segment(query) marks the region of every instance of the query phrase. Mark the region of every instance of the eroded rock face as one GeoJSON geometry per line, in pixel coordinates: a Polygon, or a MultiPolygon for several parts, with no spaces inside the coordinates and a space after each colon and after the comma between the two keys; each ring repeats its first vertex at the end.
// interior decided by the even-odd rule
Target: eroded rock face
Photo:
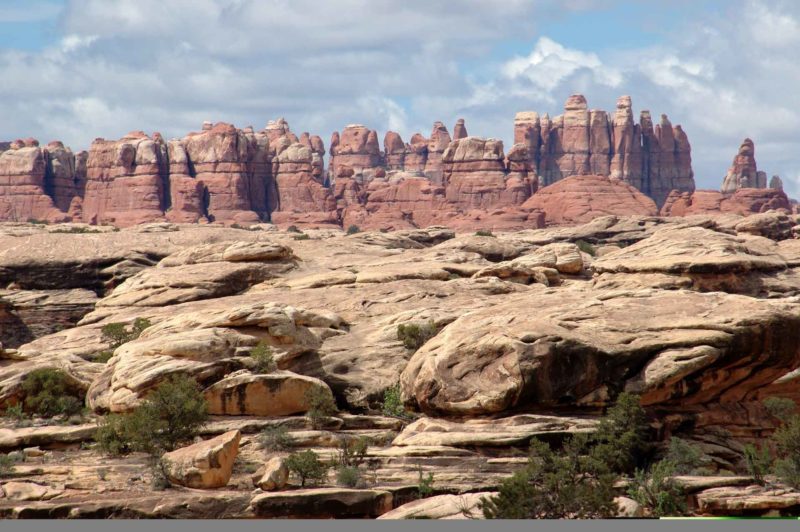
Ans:
{"type": "Polygon", "coordinates": [[[724,193],[733,193],[742,188],[767,188],[766,174],[758,171],[755,156],[755,147],[753,141],[747,137],[743,142],[728,171],[724,179],[721,191],[724,193]]]}
{"type": "Polygon", "coordinates": [[[489,414],[524,405],[554,405],[560,403],[601,403],[610,391],[628,389],[642,394],[643,404],[665,406],[678,410],[701,404],[735,402],[760,386],[779,378],[800,362],[795,336],[800,332],[788,332],[800,318],[791,305],[719,293],[648,291],[606,294],[544,289],[507,298],[502,315],[495,309],[473,312],[456,320],[416,353],[400,377],[405,400],[426,412],[465,415],[489,414]],[[745,361],[769,359],[757,378],[745,361]]]}
{"type": "Polygon", "coordinates": [[[285,371],[280,371],[267,374],[256,374],[244,373],[230,375],[210,386],[204,392],[211,414],[234,415],[283,416],[307,412],[310,407],[307,395],[313,387],[323,394],[332,395],[328,387],[322,380],[285,371]]]}
{"type": "MultiPolygon", "coordinates": [[[[26,222],[30,220],[36,220],[56,222],[69,220],[66,214],[69,206],[61,212],[50,194],[63,190],[63,172],[59,167],[63,158],[54,155],[55,164],[59,171],[55,171],[48,152],[31,143],[27,145],[19,141],[12,144],[9,149],[0,153],[0,220],[26,222]]],[[[58,198],[64,198],[60,192],[58,198]]]]}
{"type": "Polygon", "coordinates": [[[600,176],[572,176],[542,189],[528,199],[522,206],[526,209],[543,212],[547,223],[558,225],[566,225],[584,223],[603,215],[628,215],[632,214],[650,216],[657,214],[656,205],[651,199],[626,183],[600,176]]]}
{"type": "Polygon", "coordinates": [[[163,454],[162,460],[165,466],[165,471],[170,482],[186,487],[198,489],[207,489],[220,488],[226,486],[230,480],[234,462],[238,454],[241,433],[237,430],[228,432],[214,438],[163,454]]]}
{"type": "Polygon", "coordinates": [[[725,194],[717,191],[699,190],[692,193],[681,193],[674,191],[670,194],[660,212],[661,216],[686,216],[698,214],[718,214],[731,213],[745,216],[756,213],[762,213],[772,210],[781,210],[790,213],[792,209],[788,198],[783,190],[773,189],[740,188],[731,194],[725,194]]]}

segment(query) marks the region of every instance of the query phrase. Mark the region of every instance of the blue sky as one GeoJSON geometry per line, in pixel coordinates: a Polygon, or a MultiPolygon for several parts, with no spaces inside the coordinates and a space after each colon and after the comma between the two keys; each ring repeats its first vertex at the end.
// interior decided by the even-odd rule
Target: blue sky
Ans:
{"type": "Polygon", "coordinates": [[[179,137],[208,120],[263,127],[269,119],[285,116],[294,130],[320,134],[327,142],[331,132],[351,123],[363,123],[382,132],[397,129],[406,140],[415,130],[427,134],[436,119],[451,127],[457,118],[464,117],[471,134],[511,140],[514,113],[523,109],[558,114],[570,93],[584,92],[591,107],[613,111],[617,96],[631,94],[636,114],[645,107],[657,115],[667,113],[674,124],[681,123],[691,139],[698,186],[717,189],[743,137],[753,137],[760,169],[782,176],[791,195],[800,196],[800,67],[800,2],[789,0],[618,0],[459,0],[407,0],[401,4],[391,0],[170,0],[0,0],[0,141],[31,135],[45,142],[59,138],[77,150],[86,148],[95,137],[116,138],[133,129],[179,137]]]}

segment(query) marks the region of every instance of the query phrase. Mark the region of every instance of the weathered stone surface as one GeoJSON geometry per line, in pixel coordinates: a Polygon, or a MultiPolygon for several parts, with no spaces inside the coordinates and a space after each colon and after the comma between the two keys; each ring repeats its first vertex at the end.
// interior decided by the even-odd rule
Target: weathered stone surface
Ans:
{"type": "Polygon", "coordinates": [[[624,182],[612,180],[606,177],[581,175],[567,178],[540,190],[522,205],[523,209],[536,210],[544,212],[546,223],[558,225],[578,224],[587,222],[594,218],[607,215],[640,215],[651,216],[657,213],[656,206],[651,199],[624,182]]]}
{"type": "Polygon", "coordinates": [[[86,289],[68,289],[64,290],[0,290],[0,343],[6,347],[14,348],[40,337],[74,326],[88,313],[93,310],[98,298],[94,292],[86,289]]]}
{"type": "Polygon", "coordinates": [[[4,493],[6,498],[13,501],[35,501],[51,499],[63,493],[63,490],[59,490],[48,486],[28,481],[10,481],[3,484],[1,488],[4,493]]]}
{"type": "Polygon", "coordinates": [[[376,518],[392,509],[392,496],[390,492],[379,490],[361,490],[341,488],[318,488],[296,490],[289,492],[257,494],[251,501],[251,506],[255,514],[259,517],[266,517],[277,518],[284,517],[307,518],[376,518]]]}
{"type": "Polygon", "coordinates": [[[307,394],[312,388],[330,396],[330,391],[327,385],[321,380],[287,371],[277,371],[267,374],[235,373],[227,376],[203,391],[208,404],[209,413],[223,415],[283,416],[307,412],[310,407],[307,394]]]}
{"type": "Polygon", "coordinates": [[[699,214],[710,214],[731,213],[746,216],[750,214],[766,212],[770,210],[783,210],[791,213],[791,206],[788,198],[782,190],[770,189],[740,188],[732,194],[724,194],[717,191],[699,190],[692,193],[679,193],[674,191],[670,194],[660,212],[661,216],[685,216],[699,214]]]}
{"type": "Polygon", "coordinates": [[[340,136],[337,131],[331,140],[330,149],[331,158],[330,167],[330,174],[334,181],[340,177],[352,177],[359,183],[369,182],[373,177],[380,177],[379,173],[383,171],[381,167],[381,155],[376,132],[360,124],[351,124],[344,128],[340,136]]]}
{"type": "Polygon", "coordinates": [[[164,454],[162,458],[167,476],[170,482],[191,488],[206,489],[225,487],[230,480],[234,462],[238,454],[241,435],[239,431],[232,431],[211,439],[172,451],[164,454]]]}
{"type": "Polygon", "coordinates": [[[766,188],[767,184],[765,175],[759,176],[755,156],[755,147],[753,141],[747,137],[743,142],[728,171],[723,181],[721,189],[722,193],[732,193],[742,188],[766,188]],[[763,180],[759,178],[763,176],[763,180]]]}
{"type": "Polygon", "coordinates": [[[480,414],[500,412],[516,406],[531,405],[544,406],[566,401],[578,403],[602,402],[607,390],[624,388],[641,393],[644,404],[668,404],[675,409],[735,401],[756,388],[782,376],[799,361],[788,324],[797,320],[791,306],[746,297],[715,293],[645,291],[622,293],[597,293],[544,289],[508,296],[501,315],[496,308],[473,312],[457,319],[415,353],[401,377],[404,398],[427,413],[480,414]],[[755,359],[768,360],[756,376],[746,363],[755,359]],[[649,360],[640,374],[642,363],[649,360]]]}
{"type": "Polygon", "coordinates": [[[496,492],[480,492],[457,495],[439,495],[407,503],[378,517],[378,519],[390,519],[394,520],[407,519],[483,519],[483,514],[479,505],[482,499],[496,495],[496,492]]]}
{"type": "Polygon", "coordinates": [[[52,198],[45,191],[55,186],[52,165],[47,151],[37,146],[15,143],[10,149],[0,153],[0,220],[24,222],[31,220],[38,220],[55,222],[68,220],[65,210],[61,212],[52,198]]]}
{"type": "Polygon", "coordinates": [[[745,488],[733,487],[712,488],[701,492],[696,495],[698,512],[702,515],[747,516],[768,514],[772,511],[787,509],[800,506],[800,492],[783,488],[775,489],[754,485],[745,488]]]}
{"type": "Polygon", "coordinates": [[[275,491],[283,489],[288,484],[289,471],[283,458],[278,456],[274,456],[268,460],[265,464],[253,477],[254,484],[259,488],[265,491],[275,491]]]}

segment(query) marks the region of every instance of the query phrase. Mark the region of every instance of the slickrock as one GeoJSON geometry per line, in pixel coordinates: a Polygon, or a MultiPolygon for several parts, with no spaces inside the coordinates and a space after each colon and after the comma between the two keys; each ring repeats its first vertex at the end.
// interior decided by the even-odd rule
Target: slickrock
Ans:
{"type": "Polygon", "coordinates": [[[482,499],[496,495],[496,492],[480,492],[478,493],[469,493],[458,495],[439,495],[407,503],[378,517],[378,519],[479,519],[484,517],[479,505],[482,499]]]}
{"type": "Polygon", "coordinates": [[[558,225],[573,225],[587,222],[594,218],[607,215],[639,215],[652,216],[657,214],[656,204],[652,200],[627,183],[600,176],[582,175],[567,178],[540,190],[532,196],[521,206],[525,209],[543,212],[547,223],[558,225]]]}
{"type": "Polygon", "coordinates": [[[308,393],[315,388],[321,393],[331,395],[328,387],[322,380],[285,371],[276,371],[268,374],[233,373],[212,385],[203,392],[208,403],[209,413],[223,415],[284,416],[307,412],[310,408],[308,393]]]}
{"type": "Polygon", "coordinates": [[[164,454],[162,458],[166,475],[170,482],[191,488],[204,489],[220,488],[226,486],[230,480],[234,462],[238,454],[241,435],[239,431],[231,431],[211,439],[172,451],[164,454]]]}

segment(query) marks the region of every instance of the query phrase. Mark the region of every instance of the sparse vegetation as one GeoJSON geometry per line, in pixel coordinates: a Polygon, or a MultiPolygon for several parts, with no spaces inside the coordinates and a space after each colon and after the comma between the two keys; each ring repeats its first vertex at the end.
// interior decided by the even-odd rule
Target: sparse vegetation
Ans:
{"type": "Polygon", "coordinates": [[[355,467],[346,466],[337,468],[336,475],[337,483],[343,487],[356,488],[361,480],[361,475],[359,469],[355,467]]]}
{"type": "Polygon", "coordinates": [[[764,400],[762,404],[767,409],[768,413],[784,423],[790,420],[797,410],[797,406],[795,402],[788,398],[774,397],[769,397],[764,400]]]}
{"type": "Polygon", "coordinates": [[[302,233],[300,229],[295,225],[289,225],[291,226],[287,227],[286,231],[290,233],[302,233]]]}
{"type": "Polygon", "coordinates": [[[92,362],[105,364],[112,358],[114,354],[113,350],[105,350],[94,354],[91,359],[92,362]]]}
{"type": "Polygon", "coordinates": [[[417,488],[418,494],[418,498],[421,499],[432,496],[434,492],[433,483],[434,485],[434,476],[432,472],[430,472],[425,476],[421,467],[418,467],[418,484],[417,488]]]}
{"type": "Polygon", "coordinates": [[[157,457],[165,452],[173,450],[180,444],[191,441],[197,434],[199,429],[207,420],[207,403],[195,381],[185,376],[174,376],[162,383],[130,414],[109,414],[99,424],[95,439],[104,451],[113,455],[124,454],[133,451],[141,451],[157,457]]]}
{"type": "Polygon", "coordinates": [[[579,239],[575,243],[578,248],[583,252],[591,256],[596,256],[596,248],[591,244],[585,240],[579,239]]]}
{"type": "Polygon", "coordinates": [[[54,228],[50,233],[71,234],[84,234],[101,233],[102,231],[83,226],[73,226],[69,227],[54,228]]]}
{"type": "Polygon", "coordinates": [[[24,395],[23,408],[25,412],[48,418],[59,416],[66,418],[82,412],[84,404],[84,392],[74,380],[61,370],[50,368],[42,368],[30,372],[24,379],[22,383],[22,390],[24,395]]]}
{"type": "Polygon", "coordinates": [[[9,418],[14,422],[15,426],[19,426],[27,417],[24,411],[22,403],[18,403],[7,407],[5,411],[5,416],[9,418]]]}
{"type": "Polygon", "coordinates": [[[255,373],[262,374],[267,374],[276,370],[277,366],[270,346],[265,341],[260,341],[250,352],[250,356],[255,363],[253,370],[255,373]]]}
{"type": "Polygon", "coordinates": [[[381,410],[384,416],[395,417],[403,419],[407,419],[410,417],[404,407],[401,396],[401,392],[399,382],[384,391],[383,401],[381,405],[381,410]]]}
{"type": "Polygon", "coordinates": [[[44,220],[41,220],[33,218],[29,218],[27,221],[28,223],[36,225],[48,225],[48,222],[44,220]]]}
{"type": "Polygon", "coordinates": [[[350,235],[356,234],[361,232],[360,228],[356,225],[350,225],[347,230],[345,234],[350,235]]]}
{"type": "Polygon", "coordinates": [[[327,419],[338,412],[335,402],[329,390],[317,386],[313,386],[305,393],[305,398],[309,407],[306,416],[309,420],[313,428],[317,429],[321,427],[327,419]]]}
{"type": "Polygon", "coordinates": [[[675,464],[666,458],[655,463],[647,470],[637,470],[628,489],[629,496],[641,505],[650,516],[654,517],[677,516],[683,515],[687,512],[684,489],[671,477],[677,474],[675,464]]]}
{"type": "Polygon", "coordinates": [[[307,234],[305,233],[301,233],[294,236],[294,240],[298,240],[296,241],[303,240],[309,240],[310,238],[311,237],[307,234]]]}
{"type": "Polygon", "coordinates": [[[641,406],[637,395],[624,392],[618,396],[614,405],[610,407],[600,423],[594,435],[592,452],[600,459],[605,461],[611,471],[618,473],[625,473],[632,474],[636,469],[645,467],[649,448],[648,439],[649,427],[647,423],[645,411],[641,406]]]}
{"type": "Polygon", "coordinates": [[[748,473],[756,484],[765,485],[765,476],[770,471],[772,464],[772,457],[768,447],[763,447],[759,448],[751,444],[744,446],[744,458],[748,473]]]}
{"type": "Polygon", "coordinates": [[[343,437],[340,443],[337,460],[337,467],[353,467],[358,468],[364,462],[371,440],[363,436],[358,438],[351,438],[343,437]]]}
{"type": "Polygon", "coordinates": [[[702,454],[699,448],[680,438],[674,437],[670,439],[668,449],[664,460],[668,461],[673,467],[675,475],[695,475],[703,472],[697,468],[702,464],[702,454]]]}
{"type": "Polygon", "coordinates": [[[406,349],[416,351],[438,332],[433,320],[429,320],[421,324],[417,323],[399,324],[397,328],[397,337],[403,344],[406,349]]]}
{"type": "Polygon", "coordinates": [[[282,425],[276,425],[265,428],[260,435],[260,440],[262,448],[269,452],[280,452],[287,451],[292,448],[292,439],[287,428],[282,425]]]}
{"type": "Polygon", "coordinates": [[[477,230],[475,234],[476,236],[493,237],[494,237],[492,231],[488,230],[477,230]]]}
{"type": "Polygon", "coordinates": [[[560,453],[553,451],[548,444],[539,440],[532,441],[530,458],[526,467],[501,483],[497,496],[482,499],[481,507],[485,517],[492,519],[567,518],[607,518],[615,516],[617,508],[614,498],[614,484],[618,477],[606,464],[589,451],[590,439],[584,435],[576,435],[566,441],[560,453]]]}
{"type": "Polygon", "coordinates": [[[136,318],[129,331],[125,323],[116,322],[104,325],[100,331],[105,341],[109,343],[112,350],[126,343],[138,338],[144,330],[152,325],[148,319],[144,318],[136,318]]]}
{"type": "Polygon", "coordinates": [[[327,478],[329,466],[319,460],[319,456],[313,450],[306,450],[301,452],[291,454],[286,460],[285,463],[290,472],[298,477],[301,483],[301,487],[305,487],[307,482],[314,484],[318,483],[327,478]]]}
{"type": "Polygon", "coordinates": [[[0,478],[7,476],[13,473],[15,469],[15,465],[16,461],[12,455],[8,454],[0,454],[0,478]]]}

